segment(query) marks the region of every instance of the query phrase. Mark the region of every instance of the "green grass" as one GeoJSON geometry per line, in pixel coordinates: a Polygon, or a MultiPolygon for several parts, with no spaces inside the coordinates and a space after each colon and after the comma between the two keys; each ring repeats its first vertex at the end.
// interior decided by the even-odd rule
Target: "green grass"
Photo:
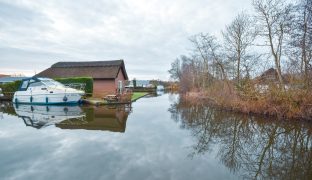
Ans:
{"type": "Polygon", "coordinates": [[[143,92],[133,92],[133,94],[131,98],[131,101],[135,101],[140,98],[148,94],[149,93],[143,92]]]}

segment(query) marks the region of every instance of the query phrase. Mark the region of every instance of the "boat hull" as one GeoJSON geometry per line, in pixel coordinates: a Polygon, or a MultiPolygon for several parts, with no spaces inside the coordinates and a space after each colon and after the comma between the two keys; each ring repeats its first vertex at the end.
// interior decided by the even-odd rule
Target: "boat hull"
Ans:
{"type": "Polygon", "coordinates": [[[14,103],[25,104],[76,104],[80,102],[81,96],[80,94],[76,93],[71,93],[47,94],[36,94],[30,95],[17,92],[14,94],[13,101],[14,103]]]}

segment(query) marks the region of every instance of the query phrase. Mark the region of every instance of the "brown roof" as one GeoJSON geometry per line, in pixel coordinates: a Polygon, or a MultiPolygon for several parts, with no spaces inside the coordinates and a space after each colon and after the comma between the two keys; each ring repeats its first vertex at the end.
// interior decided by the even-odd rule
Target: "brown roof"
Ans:
{"type": "Polygon", "coordinates": [[[120,69],[123,73],[126,80],[128,80],[128,77],[125,68],[124,61],[122,60],[115,60],[113,61],[96,61],[74,62],[59,62],[54,64],[49,68],[41,72],[36,75],[38,77],[61,78],[72,77],[91,77],[95,79],[115,79],[117,76],[120,69]]]}
{"type": "Polygon", "coordinates": [[[262,73],[260,77],[263,79],[277,79],[278,75],[277,70],[273,68],[271,68],[262,73]]]}
{"type": "MultiPolygon", "coordinates": [[[[274,83],[272,82],[278,83],[278,74],[276,69],[272,68],[269,69],[264,72],[259,76],[255,78],[258,82],[265,83],[274,83]]],[[[284,76],[286,75],[282,75],[282,78],[285,83],[287,83],[288,82],[286,77],[284,76]]]]}
{"type": "Polygon", "coordinates": [[[1,74],[0,73],[0,77],[9,77],[11,75],[1,74]]]}

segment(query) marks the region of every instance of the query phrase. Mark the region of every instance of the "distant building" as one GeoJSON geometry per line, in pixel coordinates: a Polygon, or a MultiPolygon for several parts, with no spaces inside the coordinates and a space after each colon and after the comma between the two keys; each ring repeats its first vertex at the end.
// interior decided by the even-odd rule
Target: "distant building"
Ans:
{"type": "Polygon", "coordinates": [[[136,86],[139,87],[148,87],[150,85],[150,81],[148,80],[136,80],[136,86]]]}
{"type": "MultiPolygon", "coordinates": [[[[273,68],[270,68],[264,72],[259,76],[255,78],[257,84],[279,84],[279,80],[277,70],[273,68]]],[[[295,76],[294,74],[290,75],[291,74],[282,74],[282,78],[284,83],[286,84],[289,83],[289,80],[291,76],[295,76]]]]}
{"type": "Polygon", "coordinates": [[[0,80],[0,84],[10,83],[16,81],[28,78],[29,77],[1,77],[0,80]]]}
{"type": "Polygon", "coordinates": [[[10,77],[10,75],[2,74],[0,74],[0,78],[5,77],[10,77]]]}
{"type": "MultiPolygon", "coordinates": [[[[277,70],[273,68],[270,68],[264,72],[259,76],[255,78],[255,83],[256,81],[255,88],[261,93],[267,92],[267,91],[269,88],[269,86],[275,85],[279,86],[280,84],[278,76],[277,70]]],[[[290,75],[285,75],[285,73],[282,77],[284,83],[285,89],[288,89],[289,87],[288,82],[289,84],[289,79],[290,75]]]]}
{"type": "Polygon", "coordinates": [[[125,87],[125,81],[129,79],[125,67],[124,60],[114,60],[112,61],[96,61],[74,62],[59,62],[54,64],[49,68],[43,71],[36,75],[38,77],[60,78],[79,77],[92,77],[94,82],[93,87],[93,97],[102,97],[108,94],[115,94],[119,86],[125,87]]]}
{"type": "Polygon", "coordinates": [[[136,82],[136,87],[145,88],[151,88],[155,86],[148,80],[131,80],[126,86],[126,87],[131,88],[135,87],[134,86],[134,81],[136,82]]]}
{"type": "Polygon", "coordinates": [[[256,79],[258,83],[263,84],[273,83],[278,82],[278,74],[276,69],[272,68],[269,69],[264,72],[259,76],[256,79]]]}

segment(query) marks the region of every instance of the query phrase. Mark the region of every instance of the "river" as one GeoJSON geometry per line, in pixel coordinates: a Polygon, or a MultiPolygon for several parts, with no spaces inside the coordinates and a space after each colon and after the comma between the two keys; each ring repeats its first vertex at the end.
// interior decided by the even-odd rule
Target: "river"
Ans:
{"type": "Polygon", "coordinates": [[[164,94],[159,96],[141,98],[130,106],[46,106],[14,105],[10,103],[1,103],[0,114],[0,179],[89,179],[125,179],[129,180],[150,179],[175,179],[179,180],[204,179],[312,179],[312,124],[303,122],[293,122],[243,115],[231,112],[220,111],[200,104],[191,104],[174,94],[164,94]]]}

